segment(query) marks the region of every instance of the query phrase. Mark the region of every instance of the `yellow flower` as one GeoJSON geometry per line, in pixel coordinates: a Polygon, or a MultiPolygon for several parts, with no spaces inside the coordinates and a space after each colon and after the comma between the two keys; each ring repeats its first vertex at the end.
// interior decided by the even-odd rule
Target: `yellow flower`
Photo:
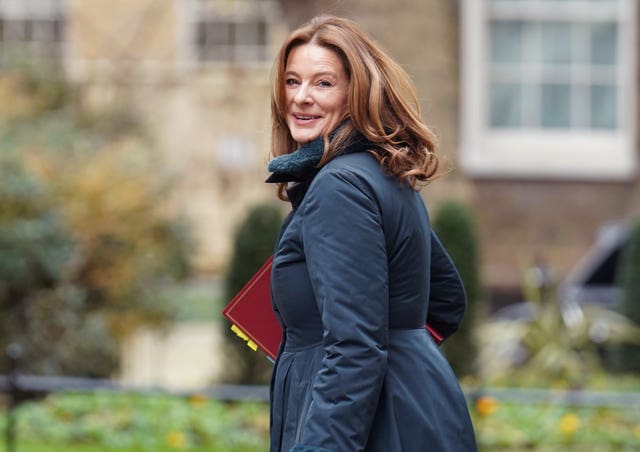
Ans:
{"type": "Polygon", "coordinates": [[[194,393],[190,395],[188,399],[189,405],[195,408],[201,408],[205,406],[206,406],[208,399],[206,395],[204,394],[198,393],[194,393]]]}
{"type": "Polygon", "coordinates": [[[580,426],[581,421],[579,417],[572,413],[568,413],[561,418],[559,422],[559,427],[562,433],[568,436],[573,434],[580,426]]]}
{"type": "Polygon", "coordinates": [[[184,433],[180,431],[173,430],[166,435],[165,440],[166,444],[170,447],[176,449],[182,449],[186,448],[187,444],[187,439],[184,433]]]}
{"type": "Polygon", "coordinates": [[[476,409],[478,413],[482,416],[487,416],[492,414],[497,411],[498,407],[498,402],[495,398],[488,396],[482,396],[477,399],[476,404],[476,409]]]}

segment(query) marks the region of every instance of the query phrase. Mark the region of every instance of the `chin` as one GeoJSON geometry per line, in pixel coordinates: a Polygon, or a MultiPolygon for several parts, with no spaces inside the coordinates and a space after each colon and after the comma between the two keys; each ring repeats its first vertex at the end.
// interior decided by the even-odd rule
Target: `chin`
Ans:
{"type": "Polygon", "coordinates": [[[296,132],[292,133],[292,137],[294,141],[301,145],[307,143],[316,139],[322,134],[318,133],[294,133],[296,132]]]}

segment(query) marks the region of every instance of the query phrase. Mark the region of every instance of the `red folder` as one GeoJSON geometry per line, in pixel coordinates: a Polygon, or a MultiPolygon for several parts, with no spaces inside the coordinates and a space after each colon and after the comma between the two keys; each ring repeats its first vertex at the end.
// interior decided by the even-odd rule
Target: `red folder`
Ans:
{"type": "MultiPolygon", "coordinates": [[[[232,329],[254,350],[261,349],[271,360],[275,360],[282,337],[282,329],[272,309],[270,290],[270,278],[273,256],[271,256],[223,310],[222,314],[232,323],[232,329]]],[[[428,325],[425,326],[436,343],[440,344],[444,338],[436,331],[428,325]]]]}
{"type": "Polygon", "coordinates": [[[271,256],[223,310],[223,315],[233,324],[232,329],[242,338],[247,341],[249,346],[255,350],[255,345],[270,358],[275,360],[282,337],[282,329],[272,309],[270,290],[270,277],[273,257],[271,256]]]}

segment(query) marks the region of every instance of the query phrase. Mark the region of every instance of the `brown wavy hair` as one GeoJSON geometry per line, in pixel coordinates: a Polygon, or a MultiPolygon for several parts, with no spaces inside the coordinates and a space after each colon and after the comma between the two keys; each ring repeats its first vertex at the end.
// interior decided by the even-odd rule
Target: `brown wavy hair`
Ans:
{"type": "MultiPolygon", "coordinates": [[[[286,120],[287,109],[284,74],[290,53],[297,45],[314,44],[331,50],[339,56],[349,79],[347,119],[330,141],[326,134],[324,154],[318,166],[323,165],[339,154],[342,147],[354,134],[354,128],[375,145],[376,149],[371,151],[375,155],[384,171],[395,176],[402,181],[406,181],[416,190],[418,184],[426,184],[438,177],[441,165],[436,154],[436,137],[422,120],[414,85],[406,72],[351,20],[328,15],[316,17],[291,33],[282,46],[273,65],[271,102],[272,120],[272,132],[271,153],[273,157],[294,152],[299,147],[291,136],[286,120]]],[[[284,192],[285,184],[279,184],[278,197],[285,199],[284,192]]]]}

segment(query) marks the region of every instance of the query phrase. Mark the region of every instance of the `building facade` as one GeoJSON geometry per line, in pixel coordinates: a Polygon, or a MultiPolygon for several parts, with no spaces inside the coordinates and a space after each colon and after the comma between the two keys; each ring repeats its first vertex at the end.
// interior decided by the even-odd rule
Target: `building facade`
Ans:
{"type": "Polygon", "coordinates": [[[317,0],[0,0],[0,49],[16,41],[26,43],[39,53],[58,60],[91,106],[123,102],[141,118],[156,141],[158,157],[177,182],[171,205],[192,222],[198,243],[197,266],[204,272],[221,273],[225,268],[235,227],[250,204],[275,198],[273,189],[263,184],[270,140],[269,80],[271,62],[279,44],[291,28],[317,14],[325,12],[353,17],[405,67],[416,83],[424,117],[439,136],[441,153],[451,162],[452,173],[422,191],[432,212],[443,199],[457,199],[469,204],[477,216],[484,282],[492,295],[517,298],[523,269],[531,259],[544,260],[561,279],[585,252],[599,227],[607,222],[640,215],[637,127],[637,44],[638,8],[634,0],[354,0],[341,2],[317,0]]]}
{"type": "Polygon", "coordinates": [[[533,259],[544,262],[560,280],[581,257],[602,225],[639,214],[637,123],[637,2],[631,0],[591,1],[503,0],[461,1],[460,20],[462,34],[461,75],[460,162],[463,172],[473,185],[474,203],[477,209],[483,244],[486,280],[494,290],[510,291],[520,283],[523,262],[533,259]]]}

